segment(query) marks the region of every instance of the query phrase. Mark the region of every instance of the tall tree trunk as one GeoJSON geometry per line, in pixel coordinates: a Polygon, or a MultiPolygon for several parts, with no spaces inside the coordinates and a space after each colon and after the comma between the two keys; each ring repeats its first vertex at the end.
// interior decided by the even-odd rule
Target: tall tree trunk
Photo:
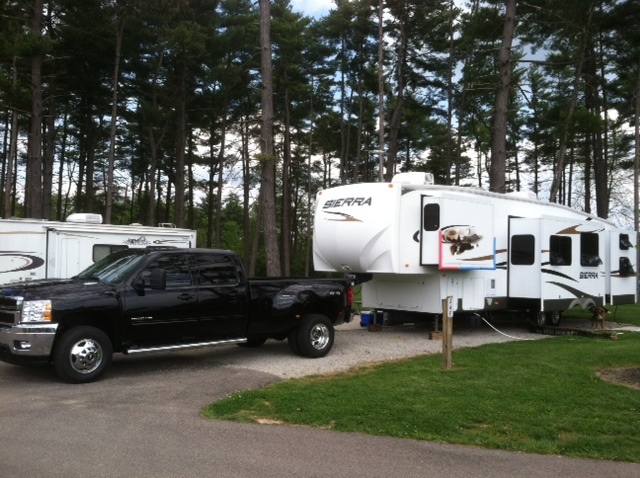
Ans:
{"type": "Polygon", "coordinates": [[[378,11],[378,85],[379,107],[379,116],[378,120],[379,126],[379,148],[378,152],[380,160],[379,163],[379,177],[381,182],[383,181],[385,172],[383,167],[384,161],[385,132],[384,125],[385,112],[384,103],[384,39],[383,16],[383,1],[379,0],[378,11]]]}
{"type": "Polygon", "coordinates": [[[572,98],[569,106],[569,110],[567,116],[568,120],[564,128],[557,159],[549,197],[549,202],[556,202],[562,179],[569,132],[568,123],[571,119],[575,111],[577,105],[580,81],[585,60],[586,48],[593,16],[593,3],[591,3],[588,14],[588,19],[583,31],[583,39],[580,54],[580,58],[576,69],[576,73],[574,82],[572,98]]]}
{"type": "Polygon", "coordinates": [[[280,252],[278,246],[278,238],[275,197],[275,186],[276,158],[273,141],[274,110],[273,103],[272,52],[270,34],[270,0],[260,0],[260,37],[262,88],[262,103],[261,136],[260,140],[262,168],[262,182],[260,190],[261,205],[260,209],[263,223],[267,276],[280,276],[280,252]]]}
{"type": "Polygon", "coordinates": [[[241,121],[242,157],[243,183],[243,229],[244,245],[243,264],[246,270],[249,270],[250,261],[252,256],[251,251],[251,227],[250,204],[251,180],[251,160],[249,151],[250,129],[249,127],[250,121],[248,117],[243,117],[241,121]]]}
{"type": "Polygon", "coordinates": [[[185,195],[185,156],[187,132],[186,119],[186,71],[184,68],[181,75],[180,93],[179,96],[176,143],[175,185],[174,221],[177,227],[184,227],[185,195]]]}
{"type": "Polygon", "coordinates": [[[389,123],[389,142],[386,167],[384,177],[385,181],[390,182],[393,176],[394,170],[397,163],[397,159],[399,148],[399,136],[404,105],[405,74],[406,70],[408,37],[407,26],[409,19],[406,10],[406,1],[401,8],[401,18],[399,18],[400,30],[400,40],[397,44],[396,86],[397,90],[395,105],[389,123]]]}
{"type": "Polygon", "coordinates": [[[515,30],[516,14],[516,0],[506,0],[506,10],[502,42],[499,54],[499,61],[500,83],[496,96],[491,151],[490,186],[491,191],[502,193],[506,192],[506,177],[507,144],[506,139],[507,133],[509,97],[511,89],[511,81],[513,69],[511,58],[511,49],[515,30]]]}
{"type": "MultiPolygon", "coordinates": [[[[43,112],[42,99],[43,95],[42,72],[43,55],[37,46],[36,50],[31,59],[31,80],[32,106],[30,122],[30,132],[27,150],[27,156],[25,198],[25,216],[35,218],[43,218],[42,197],[42,124],[43,112]]],[[[31,31],[34,38],[40,39],[43,25],[43,0],[34,0],[33,5],[31,31]]]]}
{"type": "MultiPolygon", "coordinates": [[[[282,252],[282,271],[285,276],[291,275],[291,216],[291,202],[292,204],[290,179],[291,157],[291,117],[288,85],[285,89],[284,100],[284,110],[285,114],[284,135],[283,161],[282,172],[282,221],[281,230],[282,252]]],[[[285,71],[285,84],[288,83],[285,71]]]]}
{"type": "MultiPolygon", "coordinates": [[[[636,232],[636,247],[640,242],[640,168],[640,57],[639,57],[637,73],[637,81],[635,95],[635,147],[634,170],[634,205],[633,209],[634,221],[634,228],[636,232]]],[[[636,249],[636,274],[640,269],[640,255],[636,249]]],[[[637,289],[637,297],[640,297],[640,282],[638,282],[637,289]]]]}
{"type": "MultiPolygon", "coordinates": [[[[18,137],[18,112],[14,109],[11,113],[11,132],[9,142],[9,149],[3,194],[3,217],[7,218],[12,216],[11,198],[12,198],[14,171],[14,159],[16,156],[18,137]]],[[[17,69],[16,60],[15,56],[13,60],[12,75],[13,75],[12,82],[15,89],[17,82],[17,69]]]]}
{"type": "Polygon", "coordinates": [[[116,149],[117,115],[118,91],[121,50],[124,28],[124,15],[118,15],[117,20],[115,54],[114,65],[112,102],[110,126],[110,142],[107,177],[105,217],[105,223],[110,224],[112,221],[112,210],[114,191],[115,147],[116,149]]]}
{"type": "Polygon", "coordinates": [[[216,242],[216,247],[222,247],[222,207],[223,197],[222,199],[223,187],[224,160],[226,153],[226,142],[228,105],[226,99],[225,100],[224,114],[221,127],[220,147],[218,157],[218,168],[217,191],[216,212],[215,228],[216,242]]]}

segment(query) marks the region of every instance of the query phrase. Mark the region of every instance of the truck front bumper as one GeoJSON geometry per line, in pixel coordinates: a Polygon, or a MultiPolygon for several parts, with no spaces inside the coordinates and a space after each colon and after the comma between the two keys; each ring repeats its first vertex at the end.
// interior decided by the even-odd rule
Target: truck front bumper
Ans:
{"type": "Polygon", "coordinates": [[[56,322],[49,324],[22,324],[9,327],[0,327],[0,360],[11,363],[22,363],[35,360],[45,360],[49,358],[53,347],[54,340],[58,325],[56,322]]]}

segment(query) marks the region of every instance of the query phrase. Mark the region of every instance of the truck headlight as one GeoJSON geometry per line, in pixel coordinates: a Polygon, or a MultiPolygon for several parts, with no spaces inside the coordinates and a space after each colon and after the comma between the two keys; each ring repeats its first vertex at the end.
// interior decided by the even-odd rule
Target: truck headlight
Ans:
{"type": "Polygon", "coordinates": [[[24,301],[22,305],[22,311],[21,322],[50,322],[52,314],[52,306],[50,300],[37,300],[33,301],[24,301]]]}

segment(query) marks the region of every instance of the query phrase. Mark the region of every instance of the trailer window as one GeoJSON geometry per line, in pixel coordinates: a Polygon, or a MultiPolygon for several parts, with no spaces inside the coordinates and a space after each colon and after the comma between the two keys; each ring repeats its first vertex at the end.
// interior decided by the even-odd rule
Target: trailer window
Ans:
{"type": "Polygon", "coordinates": [[[620,234],[619,242],[619,246],[621,250],[626,250],[631,249],[635,246],[630,242],[628,234],[620,234]]]}
{"type": "Polygon", "coordinates": [[[435,204],[425,204],[423,211],[423,224],[424,230],[429,231],[438,231],[439,227],[440,209],[439,204],[435,204]]]}
{"type": "Polygon", "coordinates": [[[571,252],[572,248],[572,241],[570,237],[564,236],[552,235],[550,238],[549,248],[550,260],[550,264],[556,266],[570,266],[572,262],[572,256],[571,252]]]}
{"type": "Polygon", "coordinates": [[[533,265],[535,261],[535,237],[532,235],[514,235],[511,239],[511,264],[516,265],[533,265]]]}
{"type": "Polygon", "coordinates": [[[92,259],[94,263],[115,252],[128,249],[128,246],[124,245],[113,245],[101,244],[97,244],[93,246],[92,259]]]}
{"type": "Polygon", "coordinates": [[[635,273],[633,266],[630,259],[626,257],[619,257],[619,273],[621,277],[626,277],[633,276],[635,273]]]}
{"type": "Polygon", "coordinates": [[[581,233],[580,237],[581,253],[581,266],[596,267],[603,263],[599,256],[599,237],[597,233],[581,233]]]}

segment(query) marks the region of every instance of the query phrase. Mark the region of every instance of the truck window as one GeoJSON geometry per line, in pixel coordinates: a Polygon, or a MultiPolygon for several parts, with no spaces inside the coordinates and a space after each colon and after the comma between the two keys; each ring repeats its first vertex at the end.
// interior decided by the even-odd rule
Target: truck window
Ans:
{"type": "Polygon", "coordinates": [[[596,267],[603,263],[599,256],[599,237],[597,233],[580,233],[581,259],[581,266],[596,267]]]}
{"type": "Polygon", "coordinates": [[[94,244],[92,252],[92,259],[94,263],[111,254],[112,253],[128,249],[129,246],[123,245],[94,244]]]}
{"type": "Polygon", "coordinates": [[[196,268],[196,283],[199,285],[236,285],[239,283],[237,269],[235,262],[229,256],[212,254],[198,256],[196,268]]]}
{"type": "Polygon", "coordinates": [[[158,268],[163,268],[166,272],[166,281],[167,288],[192,285],[192,279],[189,265],[188,256],[184,254],[168,254],[160,257],[149,265],[141,274],[141,278],[148,284],[148,278],[152,270],[158,268]]]}
{"type": "Polygon", "coordinates": [[[551,235],[549,244],[550,264],[556,266],[570,266],[572,262],[572,255],[571,251],[572,247],[572,241],[570,237],[565,236],[551,235]]]}
{"type": "Polygon", "coordinates": [[[535,237],[532,235],[528,235],[513,235],[511,241],[511,264],[516,265],[533,265],[535,261],[535,237]]]}

